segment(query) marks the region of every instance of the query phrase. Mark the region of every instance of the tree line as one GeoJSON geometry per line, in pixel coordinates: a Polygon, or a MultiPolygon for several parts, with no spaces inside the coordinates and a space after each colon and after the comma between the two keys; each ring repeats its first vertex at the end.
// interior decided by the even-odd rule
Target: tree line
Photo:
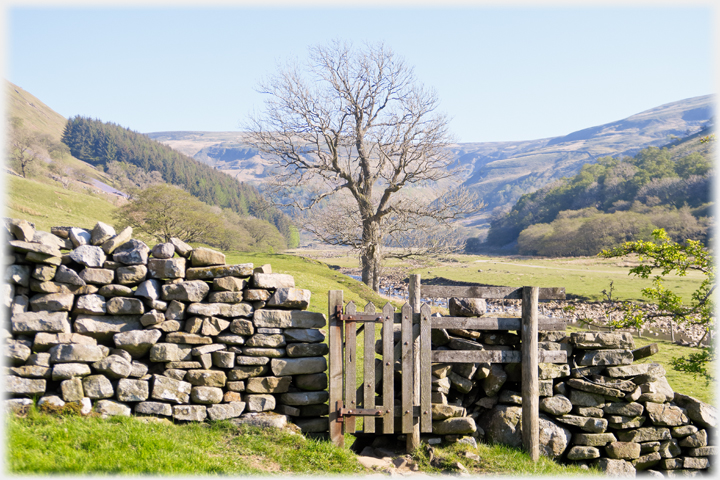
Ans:
{"type": "Polygon", "coordinates": [[[296,246],[298,239],[297,231],[293,226],[290,218],[264,199],[262,195],[254,186],[239,182],[230,176],[130,129],[111,123],[80,116],[69,118],[61,139],[69,148],[73,156],[104,170],[109,168],[115,171],[141,171],[150,178],[160,176],[164,182],[180,187],[204,203],[231,211],[240,216],[250,216],[270,222],[280,233],[288,246],[296,246]]]}
{"type": "MultiPolygon", "coordinates": [[[[507,214],[497,217],[493,220],[484,246],[499,247],[517,242],[518,253],[555,256],[594,255],[604,248],[610,248],[627,241],[648,240],[655,229],[662,227],[673,241],[696,240],[706,244],[710,220],[711,192],[713,177],[711,145],[693,139],[696,148],[678,147],[666,148],[650,147],[642,150],[633,157],[612,158],[604,157],[591,164],[585,164],[575,177],[561,179],[535,192],[523,195],[507,214]]],[[[481,245],[478,239],[470,239],[468,252],[481,245]]]]}

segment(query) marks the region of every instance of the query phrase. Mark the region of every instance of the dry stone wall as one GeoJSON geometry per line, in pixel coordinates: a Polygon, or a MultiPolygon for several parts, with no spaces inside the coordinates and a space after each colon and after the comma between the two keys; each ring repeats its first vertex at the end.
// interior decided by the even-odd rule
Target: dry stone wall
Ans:
{"type": "MultiPolygon", "coordinates": [[[[666,380],[664,367],[654,362],[634,363],[653,354],[651,348],[636,349],[631,333],[579,332],[539,332],[539,349],[564,350],[568,352],[568,364],[539,364],[540,394],[540,449],[542,454],[566,462],[597,465],[609,475],[633,476],[638,472],[645,471],[656,476],[689,476],[707,472],[717,451],[715,447],[717,412],[714,407],[672,389],[666,380]]],[[[521,364],[480,364],[436,364],[432,366],[433,436],[427,437],[427,442],[439,441],[437,435],[445,435],[445,440],[483,441],[522,447],[521,364]]],[[[432,334],[433,349],[476,350],[520,350],[520,337],[513,332],[433,329],[432,334]]],[[[484,314],[484,300],[450,300],[450,316],[474,316],[484,314]]]]}
{"type": "Polygon", "coordinates": [[[290,420],[306,432],[327,432],[328,395],[325,334],[326,316],[307,311],[311,291],[296,288],[291,275],[272,273],[269,264],[254,269],[252,264],[226,265],[224,254],[207,248],[194,248],[175,238],[151,248],[133,237],[131,227],[119,232],[100,222],[92,230],[54,226],[50,232],[39,231],[25,220],[6,219],[6,272],[2,298],[8,313],[3,330],[6,361],[5,383],[9,410],[23,410],[33,403],[58,407],[73,402],[85,413],[93,411],[103,416],[134,414],[192,421],[231,419],[240,423],[267,412],[279,414],[272,421],[276,424],[290,420]]]}

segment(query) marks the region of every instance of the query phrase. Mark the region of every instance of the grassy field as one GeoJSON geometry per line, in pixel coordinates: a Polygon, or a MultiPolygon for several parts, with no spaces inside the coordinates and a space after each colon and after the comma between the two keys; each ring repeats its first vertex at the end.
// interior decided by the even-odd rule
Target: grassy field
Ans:
{"type": "Polygon", "coordinates": [[[114,205],[108,201],[108,196],[81,192],[65,189],[57,182],[45,183],[30,179],[26,179],[13,176],[7,176],[5,186],[6,190],[5,199],[5,216],[24,219],[34,223],[39,230],[50,231],[51,226],[71,226],[85,228],[93,228],[99,220],[109,224],[113,223],[111,215],[114,205]]]}
{"type": "MultiPolygon", "coordinates": [[[[612,281],[614,288],[613,297],[622,300],[642,300],[641,290],[651,285],[651,279],[644,280],[627,274],[629,269],[638,263],[634,258],[603,259],[596,257],[553,258],[508,256],[496,257],[474,255],[453,255],[425,262],[423,267],[396,260],[388,262],[387,267],[403,268],[408,273],[420,274],[423,281],[441,277],[457,281],[502,286],[515,286],[564,287],[569,298],[577,298],[590,301],[598,301],[603,299],[602,290],[608,290],[612,281]]],[[[669,276],[665,284],[688,301],[692,293],[702,281],[702,273],[691,272],[685,277],[669,276]]],[[[328,264],[348,268],[357,268],[357,257],[345,254],[325,259],[328,264]]]]}
{"type": "MultiPolygon", "coordinates": [[[[68,474],[177,475],[353,475],[373,473],[358,463],[356,455],[347,447],[341,449],[329,442],[307,438],[288,431],[234,425],[227,421],[199,424],[145,423],[135,417],[113,417],[105,420],[97,417],[57,416],[31,411],[26,418],[10,416],[6,422],[7,440],[6,466],[9,473],[27,475],[68,474]]],[[[575,466],[560,465],[544,457],[535,464],[519,449],[495,445],[479,445],[478,451],[465,444],[456,444],[445,447],[434,447],[435,461],[431,462],[425,449],[418,449],[413,456],[421,471],[427,473],[458,473],[456,462],[460,462],[471,474],[572,475],[598,474],[575,466]],[[479,454],[479,460],[465,457],[465,452],[479,454]]]]}

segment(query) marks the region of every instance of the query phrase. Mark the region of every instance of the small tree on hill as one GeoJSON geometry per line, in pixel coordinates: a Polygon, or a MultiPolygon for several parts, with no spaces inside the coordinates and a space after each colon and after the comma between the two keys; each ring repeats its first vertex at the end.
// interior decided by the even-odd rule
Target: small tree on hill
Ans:
{"type": "Polygon", "coordinates": [[[645,313],[636,305],[631,302],[623,302],[623,319],[611,322],[611,325],[621,328],[626,327],[640,328],[646,323],[658,317],[670,317],[676,322],[702,326],[705,332],[697,346],[701,348],[701,352],[672,360],[673,367],[677,370],[705,376],[709,380],[714,377],[710,368],[715,356],[713,345],[703,348],[700,344],[714,326],[713,313],[714,309],[713,294],[715,287],[715,266],[709,251],[699,241],[687,240],[682,244],[672,241],[663,229],[653,231],[653,241],[641,241],[627,242],[617,248],[602,251],[600,255],[605,258],[621,257],[632,254],[639,255],[640,265],[631,269],[629,274],[648,279],[653,274],[653,285],[642,290],[642,296],[658,304],[658,311],[654,313],[645,313]],[[665,286],[664,280],[671,273],[681,276],[687,275],[688,271],[700,271],[704,276],[702,283],[693,293],[689,304],[685,304],[681,297],[665,286]]]}
{"type": "Polygon", "coordinates": [[[36,135],[29,132],[23,128],[23,120],[17,117],[12,117],[10,120],[11,131],[9,133],[9,156],[16,166],[20,167],[22,175],[25,179],[27,166],[38,158],[35,150],[39,147],[39,141],[36,135]]]}
{"type": "Polygon", "coordinates": [[[454,238],[448,234],[453,220],[477,208],[475,198],[457,189],[454,195],[445,195],[446,191],[431,192],[429,187],[460,173],[452,165],[446,117],[437,113],[438,100],[434,92],[426,89],[416,81],[412,68],[383,44],[357,49],[335,40],[327,46],[311,48],[309,62],[304,68],[292,64],[260,85],[261,92],[267,95],[264,115],[251,119],[251,143],[261,151],[270,154],[276,170],[275,187],[281,198],[292,198],[290,204],[300,210],[318,211],[316,215],[307,216],[304,228],[328,244],[351,246],[359,251],[363,282],[377,291],[384,246],[394,243],[398,246],[417,244],[404,235],[410,230],[423,233],[423,247],[414,251],[427,253],[429,245],[436,250],[454,238]],[[288,190],[301,185],[308,194],[301,199],[287,195],[288,190]],[[410,186],[426,186],[423,195],[411,195],[406,192],[410,186]]]}

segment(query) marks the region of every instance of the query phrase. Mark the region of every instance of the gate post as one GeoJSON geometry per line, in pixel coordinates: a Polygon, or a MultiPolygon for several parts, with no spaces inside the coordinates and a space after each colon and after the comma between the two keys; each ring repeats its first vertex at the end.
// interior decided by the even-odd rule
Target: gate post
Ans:
{"type": "MultiPolygon", "coordinates": [[[[413,412],[415,406],[420,406],[420,343],[419,332],[415,334],[416,329],[413,325],[412,329],[413,333],[412,345],[413,359],[413,412]]],[[[420,274],[413,274],[409,276],[409,302],[412,308],[412,318],[421,313],[421,299],[420,274]]],[[[420,446],[420,417],[415,417],[413,413],[413,428],[412,433],[408,433],[406,439],[406,451],[411,452],[420,446]]]]}
{"type": "Polygon", "coordinates": [[[538,362],[538,307],[539,287],[523,287],[522,296],[521,340],[522,382],[522,433],[523,447],[530,455],[532,461],[536,462],[539,458],[539,385],[538,362]]]}
{"type": "Polygon", "coordinates": [[[328,376],[329,378],[329,433],[330,439],[335,445],[344,446],[344,438],[342,428],[342,420],[339,416],[339,410],[343,405],[343,351],[342,347],[343,339],[343,332],[342,323],[337,318],[336,313],[338,305],[341,309],[343,305],[343,290],[336,290],[328,292],[328,317],[329,323],[328,334],[329,356],[328,376]]]}

